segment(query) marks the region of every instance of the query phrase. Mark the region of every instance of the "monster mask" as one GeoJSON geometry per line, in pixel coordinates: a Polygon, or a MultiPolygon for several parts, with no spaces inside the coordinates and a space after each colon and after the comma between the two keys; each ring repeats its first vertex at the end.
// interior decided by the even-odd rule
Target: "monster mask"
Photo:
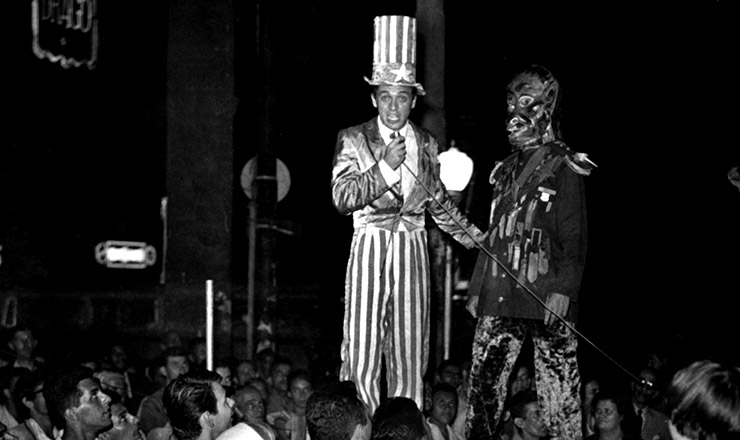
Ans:
{"type": "Polygon", "coordinates": [[[507,88],[507,123],[508,139],[514,150],[534,148],[558,139],[557,121],[554,120],[558,102],[559,84],[550,71],[540,66],[535,65],[518,74],[509,84],[507,88]]]}

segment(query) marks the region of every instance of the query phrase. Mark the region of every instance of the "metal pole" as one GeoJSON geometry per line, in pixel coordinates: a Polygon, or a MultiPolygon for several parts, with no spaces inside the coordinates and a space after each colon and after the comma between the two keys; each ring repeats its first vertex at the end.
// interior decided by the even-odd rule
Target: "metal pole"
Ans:
{"type": "Polygon", "coordinates": [[[450,358],[451,328],[452,293],[453,287],[453,276],[452,265],[453,261],[452,254],[452,246],[449,241],[449,237],[445,237],[445,273],[444,306],[444,358],[445,360],[450,358]]]}
{"type": "Polygon", "coordinates": [[[213,326],[214,319],[213,312],[214,314],[213,302],[213,281],[209,279],[206,282],[206,369],[213,372],[213,326]]]}
{"type": "Polygon", "coordinates": [[[257,203],[255,199],[250,199],[249,204],[248,233],[248,268],[247,291],[247,307],[246,330],[246,351],[250,359],[254,354],[254,324],[255,314],[254,312],[256,291],[255,290],[256,257],[257,221],[257,203]]]}

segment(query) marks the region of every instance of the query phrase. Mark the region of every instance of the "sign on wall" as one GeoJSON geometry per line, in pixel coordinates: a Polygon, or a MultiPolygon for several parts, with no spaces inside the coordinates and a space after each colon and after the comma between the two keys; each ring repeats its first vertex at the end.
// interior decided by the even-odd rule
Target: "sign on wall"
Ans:
{"type": "Polygon", "coordinates": [[[98,39],[97,0],[33,0],[32,4],[33,52],[40,59],[47,59],[53,63],[57,63],[64,68],[85,66],[90,69],[94,69],[97,59],[98,39]]]}

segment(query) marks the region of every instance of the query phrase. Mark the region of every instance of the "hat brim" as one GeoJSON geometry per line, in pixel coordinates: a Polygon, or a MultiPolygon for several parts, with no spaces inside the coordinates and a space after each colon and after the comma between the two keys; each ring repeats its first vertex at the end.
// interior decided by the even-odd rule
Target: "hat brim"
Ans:
{"type": "Polygon", "coordinates": [[[371,80],[365,76],[364,79],[369,85],[376,86],[384,85],[399,86],[403,86],[414,87],[417,91],[417,95],[424,96],[426,92],[423,87],[420,83],[400,82],[395,82],[380,80],[371,80]]]}

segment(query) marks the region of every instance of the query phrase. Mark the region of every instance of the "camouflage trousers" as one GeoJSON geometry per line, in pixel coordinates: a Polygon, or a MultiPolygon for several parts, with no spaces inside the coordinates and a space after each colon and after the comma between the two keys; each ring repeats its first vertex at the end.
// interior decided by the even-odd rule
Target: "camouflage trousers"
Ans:
{"type": "Polygon", "coordinates": [[[549,425],[552,440],[581,440],[580,378],[577,361],[577,336],[560,320],[548,326],[541,320],[481,316],[478,320],[473,346],[466,426],[468,440],[493,439],[500,420],[507,395],[508,380],[526,337],[531,335],[534,349],[535,384],[544,419],[549,425]]]}

